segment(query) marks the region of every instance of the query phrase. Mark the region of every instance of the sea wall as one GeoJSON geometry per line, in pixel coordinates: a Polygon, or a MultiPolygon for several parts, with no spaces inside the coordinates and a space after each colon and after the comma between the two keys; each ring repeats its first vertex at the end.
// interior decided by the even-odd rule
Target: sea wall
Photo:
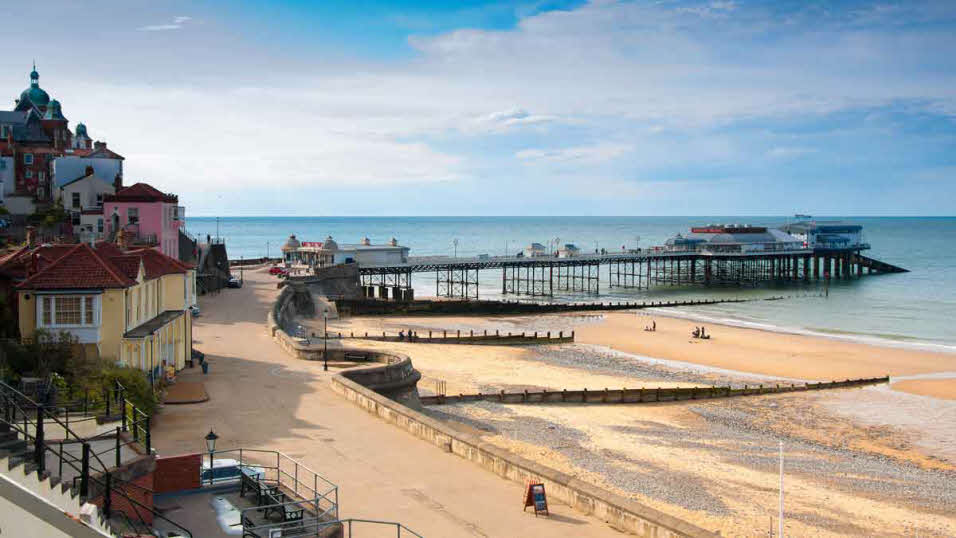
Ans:
{"type": "MultiPolygon", "coordinates": [[[[327,360],[331,362],[348,362],[364,361],[370,364],[346,370],[339,375],[345,375],[384,396],[411,408],[422,409],[417,388],[417,384],[422,374],[413,368],[411,361],[407,356],[373,349],[347,348],[335,347],[327,350],[321,339],[313,340],[291,336],[287,328],[294,327],[294,319],[297,311],[296,300],[304,300],[301,290],[296,291],[297,284],[285,286],[267,316],[267,328],[273,338],[285,352],[298,359],[315,361],[320,360],[327,360]]],[[[311,294],[307,294],[308,300],[312,301],[311,294]]]]}
{"type": "Polygon", "coordinates": [[[544,482],[549,496],[571,506],[582,513],[601,519],[616,529],[645,538],[676,538],[681,537],[714,538],[718,535],[636,502],[614,494],[549,467],[539,464],[481,440],[477,437],[454,429],[413,409],[404,406],[379,394],[359,383],[363,378],[352,379],[344,371],[331,379],[333,389],[355,404],[381,419],[505,478],[524,485],[530,481],[544,482]]]}

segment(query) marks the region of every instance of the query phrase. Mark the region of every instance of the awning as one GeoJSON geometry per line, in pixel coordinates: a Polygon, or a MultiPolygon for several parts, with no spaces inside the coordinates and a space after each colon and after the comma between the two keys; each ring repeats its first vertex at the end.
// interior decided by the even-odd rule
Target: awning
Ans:
{"type": "Polygon", "coordinates": [[[166,325],[170,322],[184,315],[185,311],[181,310],[167,310],[139,326],[125,333],[123,338],[143,338],[152,334],[166,325]]]}

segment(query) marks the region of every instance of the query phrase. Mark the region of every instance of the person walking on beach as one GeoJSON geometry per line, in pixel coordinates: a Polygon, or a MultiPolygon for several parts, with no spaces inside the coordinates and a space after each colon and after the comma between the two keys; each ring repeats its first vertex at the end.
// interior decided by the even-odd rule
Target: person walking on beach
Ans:
{"type": "Polygon", "coordinates": [[[652,320],[652,332],[656,332],[656,320],[652,320]]]}

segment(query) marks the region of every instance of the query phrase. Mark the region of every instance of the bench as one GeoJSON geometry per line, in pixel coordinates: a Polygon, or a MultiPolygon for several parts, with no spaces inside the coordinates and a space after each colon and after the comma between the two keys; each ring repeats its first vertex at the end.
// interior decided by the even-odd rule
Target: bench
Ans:
{"type": "Polygon", "coordinates": [[[343,354],[346,361],[368,361],[368,354],[364,353],[351,353],[347,352],[343,354]]]}
{"type": "Polygon", "coordinates": [[[282,517],[283,522],[302,521],[305,510],[295,505],[288,505],[289,499],[284,493],[278,490],[278,487],[266,489],[264,494],[269,506],[266,506],[264,516],[268,518],[271,511],[277,511],[282,517]]]}

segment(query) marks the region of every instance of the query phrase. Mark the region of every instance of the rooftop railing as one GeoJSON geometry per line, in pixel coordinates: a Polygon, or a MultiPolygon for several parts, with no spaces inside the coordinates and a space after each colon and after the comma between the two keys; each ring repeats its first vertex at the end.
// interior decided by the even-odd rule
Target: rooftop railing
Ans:
{"type": "MultiPolygon", "coordinates": [[[[339,515],[338,486],[280,451],[243,448],[218,450],[209,455],[209,469],[215,469],[215,459],[233,459],[238,461],[241,472],[253,475],[254,479],[275,489],[275,496],[268,502],[242,511],[243,530],[251,529],[254,533],[269,537],[269,529],[313,528],[318,530],[321,523],[337,519],[339,515]],[[277,512],[283,515],[282,521],[275,523],[264,523],[256,525],[251,511],[277,512]],[[298,516],[290,519],[285,515],[296,512],[298,516]]],[[[214,485],[228,483],[238,483],[243,478],[235,476],[216,478],[211,471],[210,478],[202,480],[204,485],[214,485]]]]}

